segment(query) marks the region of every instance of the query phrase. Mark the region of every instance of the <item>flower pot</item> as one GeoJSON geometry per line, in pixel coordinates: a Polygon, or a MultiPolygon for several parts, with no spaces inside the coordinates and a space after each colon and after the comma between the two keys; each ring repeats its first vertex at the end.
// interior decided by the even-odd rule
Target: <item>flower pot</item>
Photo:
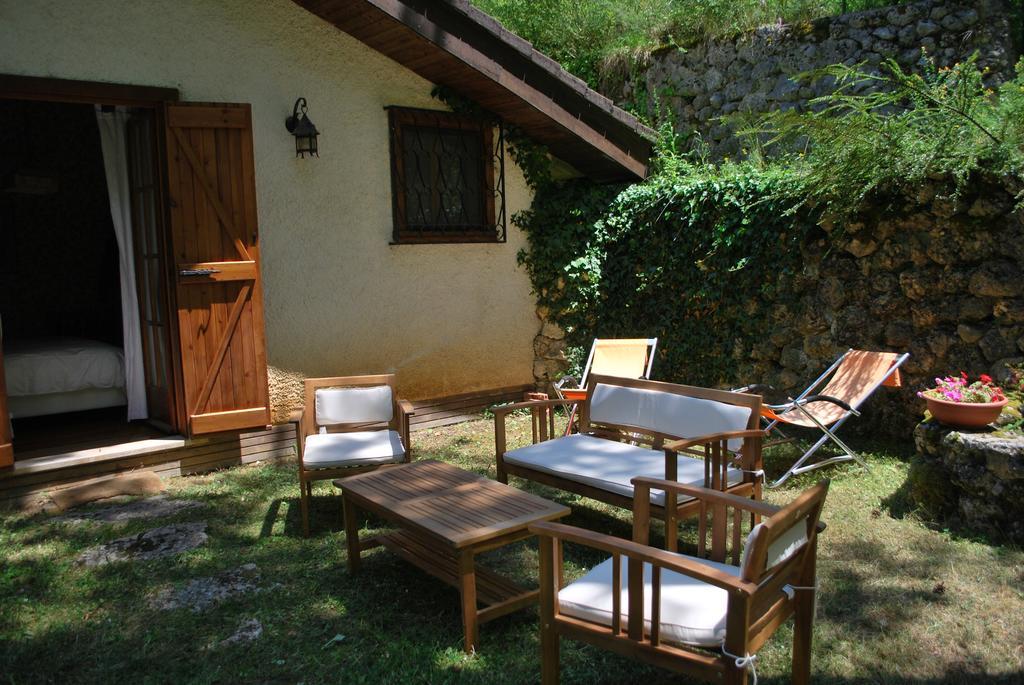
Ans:
{"type": "Polygon", "coordinates": [[[1008,400],[1004,399],[997,402],[983,403],[968,403],[947,401],[925,396],[927,407],[933,418],[943,424],[956,427],[975,428],[983,428],[997,419],[1008,400]]]}

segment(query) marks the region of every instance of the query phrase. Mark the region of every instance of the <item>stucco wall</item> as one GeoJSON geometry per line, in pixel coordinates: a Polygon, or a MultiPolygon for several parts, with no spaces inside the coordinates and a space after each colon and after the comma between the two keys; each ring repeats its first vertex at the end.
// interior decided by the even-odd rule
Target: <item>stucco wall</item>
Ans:
{"type": "MultiPolygon", "coordinates": [[[[440,108],[430,96],[431,84],[286,0],[180,0],[175,2],[19,0],[0,0],[0,73],[175,87],[186,101],[245,102],[252,104],[268,354],[276,417],[283,415],[299,376],[397,372],[402,395],[421,398],[532,381],[532,340],[538,328],[528,278],[516,265],[516,251],[525,243],[522,234],[510,224],[507,244],[389,246],[392,225],[386,105],[440,108]],[[300,94],[309,100],[309,114],[320,130],[320,159],[294,159],[294,142],[282,124],[300,94]]],[[[531,198],[519,171],[508,159],[506,185],[508,214],[527,207],[531,198]]]]}

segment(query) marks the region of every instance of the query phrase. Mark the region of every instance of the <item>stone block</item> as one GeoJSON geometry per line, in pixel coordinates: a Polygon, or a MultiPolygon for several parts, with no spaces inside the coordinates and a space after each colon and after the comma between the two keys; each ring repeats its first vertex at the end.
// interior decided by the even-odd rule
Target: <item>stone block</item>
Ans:
{"type": "Polygon", "coordinates": [[[893,9],[886,14],[886,20],[888,24],[898,27],[904,27],[914,22],[917,14],[910,8],[906,6],[900,6],[893,9]]]}
{"type": "Polygon", "coordinates": [[[965,342],[971,344],[976,343],[984,334],[984,330],[978,327],[962,323],[957,326],[957,332],[960,338],[965,342]]]}
{"type": "Polygon", "coordinates": [[[1024,323],[1024,300],[1001,300],[996,302],[993,308],[993,314],[997,322],[1004,324],[1024,323]]]}
{"type": "Polygon", "coordinates": [[[796,347],[788,347],[783,350],[780,356],[780,364],[785,368],[797,371],[803,371],[806,367],[808,363],[808,357],[804,350],[796,347]]]}
{"type": "Polygon", "coordinates": [[[1015,297],[1024,294],[1024,280],[1018,266],[1008,262],[991,262],[984,265],[972,273],[969,284],[969,290],[971,294],[979,296],[1002,297],[1015,297]]]}
{"type": "Polygon", "coordinates": [[[555,340],[559,340],[564,339],[565,334],[561,327],[550,321],[545,321],[539,334],[540,335],[555,340]]]}
{"type": "Polygon", "coordinates": [[[884,330],[884,340],[887,346],[898,348],[907,348],[913,339],[914,333],[912,326],[904,321],[895,321],[888,324],[884,330]]]}
{"type": "Polygon", "coordinates": [[[724,80],[724,77],[721,71],[712,67],[705,72],[704,77],[704,85],[707,91],[716,91],[721,87],[724,80]]]}
{"type": "Polygon", "coordinates": [[[1012,331],[1004,329],[992,328],[979,339],[977,343],[982,353],[987,361],[992,362],[1002,358],[1014,356],[1018,352],[1018,347],[1014,339],[1016,336],[1012,331]]]}
{"type": "Polygon", "coordinates": [[[991,315],[993,311],[992,303],[989,300],[975,297],[966,297],[960,301],[959,310],[959,318],[969,321],[979,321],[984,319],[991,315]]]}
{"type": "Polygon", "coordinates": [[[903,271],[899,276],[899,281],[901,289],[907,298],[914,300],[921,300],[928,294],[929,288],[928,286],[934,283],[934,275],[911,270],[903,271]]]}
{"type": "Polygon", "coordinates": [[[860,258],[868,256],[877,251],[879,244],[873,239],[852,238],[844,247],[845,250],[854,256],[860,258]]]}
{"type": "Polygon", "coordinates": [[[883,25],[873,30],[872,34],[873,36],[883,41],[893,41],[897,35],[896,30],[890,26],[887,25],[883,25]]]}
{"type": "Polygon", "coordinates": [[[942,332],[937,332],[930,335],[926,338],[926,343],[928,347],[935,356],[940,359],[944,359],[947,355],[950,349],[955,343],[955,339],[951,336],[942,332]]]}

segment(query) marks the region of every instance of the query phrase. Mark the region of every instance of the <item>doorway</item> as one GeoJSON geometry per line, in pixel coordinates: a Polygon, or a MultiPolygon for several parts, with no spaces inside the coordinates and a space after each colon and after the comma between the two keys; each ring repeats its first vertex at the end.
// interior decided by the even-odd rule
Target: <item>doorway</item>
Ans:
{"type": "Polygon", "coordinates": [[[57,96],[26,99],[0,97],[0,340],[14,458],[19,461],[91,448],[104,448],[163,435],[176,429],[167,272],[155,106],[122,106],[116,110],[99,98],[89,103],[87,93],[77,92],[70,102],[57,96]],[[114,154],[101,133],[104,119],[120,118],[119,148],[114,154]],[[111,154],[120,155],[121,176],[111,176],[111,154]]]}

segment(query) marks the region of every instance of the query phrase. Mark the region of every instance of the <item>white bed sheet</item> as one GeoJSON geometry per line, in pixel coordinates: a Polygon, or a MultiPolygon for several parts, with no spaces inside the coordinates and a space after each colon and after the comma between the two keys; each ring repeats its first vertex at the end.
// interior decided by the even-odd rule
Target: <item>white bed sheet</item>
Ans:
{"type": "Polygon", "coordinates": [[[12,397],[74,392],[91,389],[125,388],[125,371],[123,351],[119,348],[103,342],[79,338],[47,338],[5,345],[3,356],[8,396],[12,397]]]}

